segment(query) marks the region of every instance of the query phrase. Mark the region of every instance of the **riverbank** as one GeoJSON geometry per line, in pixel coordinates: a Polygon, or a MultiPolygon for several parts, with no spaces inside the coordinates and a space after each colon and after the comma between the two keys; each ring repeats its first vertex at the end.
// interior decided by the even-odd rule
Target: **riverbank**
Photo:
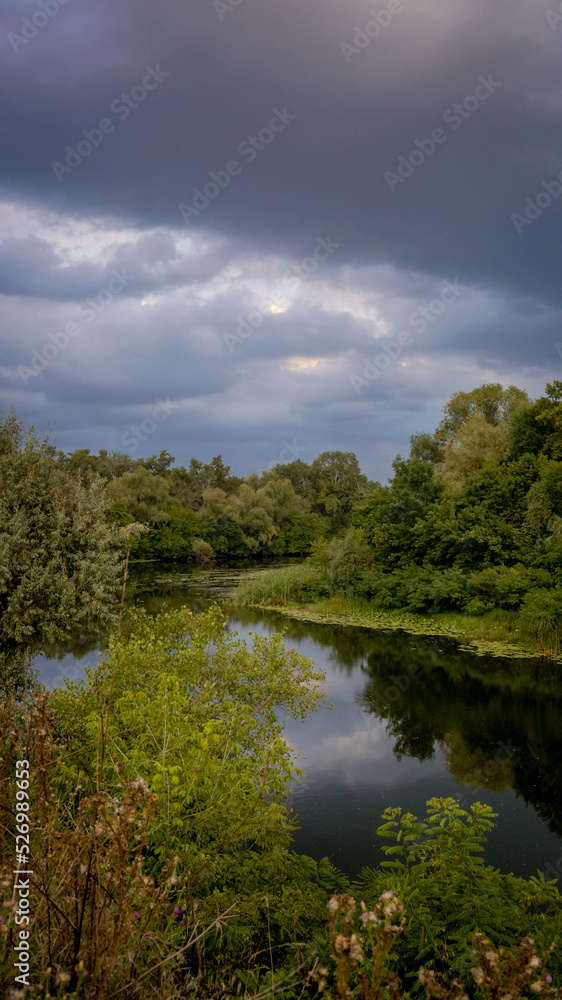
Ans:
{"type": "MultiPolygon", "coordinates": [[[[562,665],[562,654],[545,647],[531,647],[521,636],[516,612],[497,610],[482,616],[472,616],[461,613],[447,612],[428,614],[416,614],[399,610],[382,611],[373,608],[368,601],[340,596],[328,596],[305,602],[289,601],[280,596],[267,600],[260,600],[255,582],[250,580],[238,588],[235,598],[235,608],[252,607],[277,613],[294,619],[324,624],[351,626],[388,631],[402,630],[416,635],[441,636],[455,639],[461,648],[471,652],[511,658],[547,658],[562,665]]],[[[264,583],[262,575],[259,583],[264,583]]]]}

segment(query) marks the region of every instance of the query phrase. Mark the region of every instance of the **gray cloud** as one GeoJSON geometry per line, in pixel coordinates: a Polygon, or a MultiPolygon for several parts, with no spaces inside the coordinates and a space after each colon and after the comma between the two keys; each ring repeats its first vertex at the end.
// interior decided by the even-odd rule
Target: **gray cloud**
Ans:
{"type": "Polygon", "coordinates": [[[540,6],[521,0],[449,0],[403,0],[401,12],[377,28],[363,0],[285,0],[264,5],[245,0],[227,12],[208,1],[188,10],[179,0],[68,1],[33,37],[14,47],[7,37],[22,26],[21,4],[6,5],[3,15],[4,51],[0,84],[8,99],[1,128],[0,175],[6,200],[32,207],[31,222],[9,213],[0,253],[3,329],[0,394],[3,404],[12,400],[41,425],[50,418],[69,445],[105,446],[158,397],[175,399],[179,408],[161,428],[163,448],[173,442],[183,461],[192,453],[228,451],[244,465],[274,459],[287,435],[301,434],[311,452],[342,446],[361,452],[373,475],[390,449],[405,450],[408,434],[433,425],[449,392],[486,380],[515,381],[535,392],[559,370],[559,246],[562,199],[545,188],[562,171],[560,31],[554,31],[540,6]],[[272,311],[286,271],[310,255],[318,236],[338,242],[338,251],[272,311]],[[409,330],[413,340],[383,373],[356,395],[350,377],[392,344],[400,330],[409,330]],[[80,322],[80,333],[25,385],[16,370],[71,322],[80,322]],[[457,279],[468,289],[461,300],[421,330],[410,317],[437,297],[444,281],[457,279]],[[89,320],[76,314],[81,303],[107,289],[115,271],[134,276],[89,320]],[[256,308],[262,316],[253,334],[228,342],[256,308]],[[177,206],[195,203],[201,206],[186,225],[177,206]],[[267,131],[274,115],[287,122],[280,132],[267,131]],[[71,170],[57,173],[52,166],[70,156],[71,170]],[[528,220],[517,231],[513,214],[528,220]]]}

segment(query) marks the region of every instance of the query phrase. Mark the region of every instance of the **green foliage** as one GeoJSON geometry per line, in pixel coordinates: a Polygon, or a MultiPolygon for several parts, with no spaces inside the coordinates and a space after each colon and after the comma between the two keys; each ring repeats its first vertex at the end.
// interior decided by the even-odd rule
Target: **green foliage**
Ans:
{"type": "Polygon", "coordinates": [[[164,478],[150,472],[143,466],[138,466],[134,471],[125,473],[122,477],[109,483],[107,487],[109,495],[114,502],[120,502],[135,521],[150,526],[159,525],[169,520],[169,511],[172,503],[167,482],[164,478]]]}
{"type": "Polygon", "coordinates": [[[326,701],[320,687],[324,674],[309,660],[284,646],[282,635],[254,636],[251,648],[226,629],[222,613],[216,608],[197,616],[183,610],[152,618],[133,612],[124,637],[110,642],[107,659],[83,681],[55,692],[51,698],[61,732],[71,748],[71,759],[87,788],[96,772],[110,795],[117,795],[120,783],[144,782],[160,805],[146,826],[147,872],[156,879],[172,857],[177,856],[177,872],[190,873],[190,891],[197,901],[199,921],[210,922],[234,903],[237,913],[220,932],[209,934],[203,947],[206,964],[237,962],[253,953],[270,935],[275,949],[298,938],[322,920],[323,882],[334,873],[326,862],[317,872],[314,862],[296,859],[289,851],[291,824],[284,804],[290,779],[298,772],[290,748],[283,738],[281,717],[303,718],[326,701]],[[110,692],[111,703],[104,729],[106,753],[101,764],[98,750],[100,726],[110,692]],[[310,881],[303,880],[303,867],[309,866],[310,881]]]}
{"type": "Polygon", "coordinates": [[[211,516],[201,517],[200,523],[201,536],[212,548],[219,557],[229,557],[233,558],[246,556],[249,552],[245,537],[237,521],[227,515],[219,515],[215,517],[211,516]]]}
{"type": "Polygon", "coordinates": [[[87,484],[55,460],[55,452],[46,439],[36,435],[32,428],[25,430],[13,411],[0,419],[0,642],[41,646],[80,634],[94,633],[107,627],[113,620],[124,553],[111,527],[106,524],[110,504],[103,482],[94,478],[87,484]]]}
{"type": "Polygon", "coordinates": [[[398,974],[414,982],[420,963],[443,974],[454,966],[457,973],[466,974],[473,963],[470,956],[472,938],[477,931],[482,931],[499,945],[507,946],[527,935],[533,936],[540,950],[561,934],[562,926],[562,909],[560,896],[553,882],[545,885],[544,878],[526,880],[503,874],[484,863],[480,856],[486,836],[493,827],[494,814],[489,806],[475,802],[467,812],[453,799],[432,798],[428,803],[427,817],[422,820],[397,808],[386,809],[378,834],[394,842],[383,850],[389,859],[376,870],[365,869],[351,891],[371,906],[387,888],[404,903],[407,923],[399,944],[398,974]]]}
{"type": "Polygon", "coordinates": [[[562,400],[561,381],[556,381],[547,385],[545,397],[535,401],[530,407],[519,413],[514,423],[512,438],[512,445],[515,456],[519,456],[526,453],[536,455],[542,454],[558,461],[562,460],[562,409],[560,405],[562,400]]]}
{"type": "Polygon", "coordinates": [[[120,527],[124,527],[134,522],[133,518],[129,513],[120,499],[112,503],[107,518],[108,523],[120,527]]]}
{"type": "Polygon", "coordinates": [[[351,528],[343,536],[333,539],[315,555],[313,562],[324,568],[327,578],[333,585],[344,588],[348,586],[357,576],[361,572],[370,566],[373,560],[372,551],[365,540],[362,532],[357,529],[351,528]]]}
{"type": "Polygon", "coordinates": [[[314,542],[323,537],[327,529],[325,520],[317,514],[298,511],[288,516],[278,534],[273,540],[270,546],[272,552],[276,554],[303,555],[310,553],[314,542]]]}
{"type": "Polygon", "coordinates": [[[540,648],[547,647],[556,650],[562,649],[562,587],[558,586],[552,590],[542,589],[533,590],[526,594],[521,607],[520,621],[524,637],[531,643],[540,648]]]}
{"type": "Polygon", "coordinates": [[[165,560],[170,559],[189,559],[193,553],[193,542],[200,533],[200,527],[196,515],[190,510],[180,507],[170,507],[167,512],[168,520],[159,527],[143,532],[134,544],[133,549],[136,558],[165,560]]]}
{"type": "MultiPolygon", "coordinates": [[[[333,594],[368,599],[376,609],[426,613],[458,612],[473,615],[522,610],[522,640],[549,653],[561,649],[557,590],[540,611],[540,597],[525,596],[562,587],[562,460],[562,381],[547,385],[545,397],[532,403],[521,389],[493,384],[453,395],[444,409],[445,416],[433,435],[422,433],[412,436],[410,457],[393,461],[394,477],[387,487],[372,483],[370,492],[352,506],[352,527],[323,547],[316,546],[311,563],[291,577],[281,575],[243,591],[248,600],[259,594],[259,602],[285,603],[333,594]],[[313,586],[301,584],[313,569],[313,586]]],[[[324,513],[328,516],[328,487],[312,474],[323,468],[327,484],[335,483],[345,510],[345,488],[353,480],[356,498],[363,488],[353,462],[339,453],[329,453],[312,463],[308,475],[302,461],[286,467],[292,482],[308,496],[313,510],[324,504],[324,513]]]]}
{"type": "Polygon", "coordinates": [[[285,567],[261,573],[258,579],[243,585],[237,590],[236,599],[242,605],[249,603],[259,605],[281,605],[296,602],[305,602],[328,596],[330,591],[330,583],[323,568],[307,561],[303,564],[285,567]]]}
{"type": "Polygon", "coordinates": [[[311,466],[311,475],[314,486],[314,497],[311,509],[327,519],[333,532],[341,531],[349,525],[353,506],[366,494],[370,484],[365,476],[361,473],[358,461],[353,452],[336,451],[323,453],[314,460],[311,466]]]}
{"type": "Polygon", "coordinates": [[[514,386],[504,389],[500,383],[490,383],[466,392],[458,392],[452,395],[443,409],[444,416],[435,435],[440,441],[453,441],[461,429],[474,417],[481,417],[491,427],[504,425],[511,426],[527,408],[530,402],[526,392],[514,386]]]}
{"type": "Polygon", "coordinates": [[[129,456],[116,452],[91,455],[88,448],[66,454],[58,452],[59,464],[79,475],[86,485],[98,474],[105,478],[112,502],[109,522],[123,528],[133,522],[150,528],[132,547],[135,559],[178,559],[203,558],[207,564],[214,559],[308,554],[318,539],[342,530],[349,524],[352,506],[364,496],[372,485],[360,471],[356,456],[350,452],[324,452],[310,465],[298,460],[243,479],[232,475],[219,454],[207,464],[191,458],[189,468],[173,467],[174,457],[164,449],[159,454],[133,461],[129,456]],[[199,520],[200,537],[207,545],[194,547],[193,540],[198,535],[168,524],[173,511],[181,509],[195,513],[199,520]]]}

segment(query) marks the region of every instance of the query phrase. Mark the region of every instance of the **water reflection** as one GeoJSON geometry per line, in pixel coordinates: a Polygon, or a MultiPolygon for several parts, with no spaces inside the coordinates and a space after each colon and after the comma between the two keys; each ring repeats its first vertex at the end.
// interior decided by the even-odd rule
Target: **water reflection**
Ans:
{"type": "MultiPolygon", "coordinates": [[[[561,856],[562,814],[562,703],[558,668],[536,660],[507,660],[473,655],[458,649],[454,641],[295,621],[276,614],[250,610],[231,616],[230,625],[244,637],[284,629],[287,645],[312,658],[327,671],[326,688],[334,710],[318,713],[305,723],[287,722],[286,733],[306,774],[294,784],[292,802],[301,824],[295,836],[295,848],[319,858],[325,855],[351,875],[381,859],[380,842],[375,833],[384,807],[397,804],[420,815],[431,795],[454,795],[467,806],[478,800],[488,802],[499,815],[485,858],[503,870],[529,876],[561,856]]],[[[151,613],[188,604],[198,612],[233,589],[239,571],[232,569],[193,574],[148,568],[134,572],[127,600],[145,606],[151,613]]],[[[96,660],[91,650],[81,648],[56,661],[58,674],[96,660]]],[[[53,660],[42,658],[43,671],[53,668],[53,660]]]]}

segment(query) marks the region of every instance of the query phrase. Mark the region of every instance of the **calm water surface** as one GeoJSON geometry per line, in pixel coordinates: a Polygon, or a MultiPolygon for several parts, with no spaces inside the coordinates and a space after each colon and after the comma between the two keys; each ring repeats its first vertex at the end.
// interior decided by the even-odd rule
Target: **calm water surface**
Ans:
{"type": "MultiPolygon", "coordinates": [[[[250,610],[229,620],[243,638],[253,632],[264,635],[284,628],[287,646],[315,660],[326,672],[326,690],[334,709],[317,713],[304,723],[288,722],[284,733],[296,751],[305,774],[294,782],[291,803],[301,827],[294,834],[294,848],[317,859],[325,856],[351,876],[384,858],[376,831],[383,809],[397,805],[418,815],[425,813],[425,801],[433,796],[455,796],[466,809],[475,800],[490,804],[498,816],[485,853],[486,860],[506,872],[529,876],[562,859],[562,687],[559,668],[540,661],[480,657],[458,650],[453,641],[357,628],[301,623],[278,615],[250,610]]],[[[239,571],[225,568],[204,574],[146,566],[133,572],[128,598],[153,612],[185,604],[198,612],[231,593],[239,571]]],[[[34,664],[48,688],[61,683],[64,677],[81,677],[85,665],[96,666],[96,646],[65,653],[60,659],[37,656],[34,664]]]]}

